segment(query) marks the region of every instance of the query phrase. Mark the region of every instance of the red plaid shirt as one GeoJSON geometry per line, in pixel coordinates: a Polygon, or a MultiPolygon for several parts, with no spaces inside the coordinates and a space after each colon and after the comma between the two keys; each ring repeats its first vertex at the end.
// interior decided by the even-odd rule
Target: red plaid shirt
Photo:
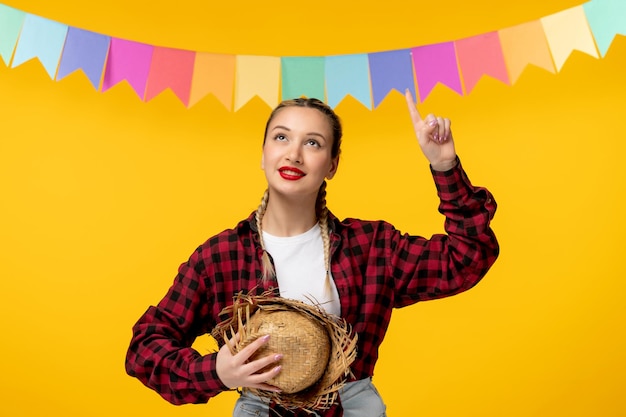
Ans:
{"type": "MultiPolygon", "coordinates": [[[[472,186],[459,162],[456,168],[445,172],[432,171],[440,200],[439,211],[445,215],[445,234],[435,235],[428,239],[402,233],[384,221],[340,220],[331,215],[331,270],[340,298],[342,316],[358,335],[358,355],[351,368],[356,380],[372,376],[378,356],[378,350],[387,330],[393,308],[403,307],[417,302],[450,296],[469,289],[478,283],[498,257],[499,245],[489,224],[496,210],[496,203],[488,190],[472,186]]],[[[226,318],[219,316],[220,311],[231,303],[236,293],[253,291],[260,292],[278,286],[276,281],[261,287],[261,250],[253,213],[249,218],[209,239],[199,247],[180,268],[172,286],[157,306],[151,306],[135,325],[126,360],[127,372],[174,404],[203,403],[227,388],[220,380],[216,372],[216,354],[202,355],[190,347],[198,335],[209,333],[216,324],[226,318]]],[[[324,415],[341,415],[340,405],[324,415]]]]}

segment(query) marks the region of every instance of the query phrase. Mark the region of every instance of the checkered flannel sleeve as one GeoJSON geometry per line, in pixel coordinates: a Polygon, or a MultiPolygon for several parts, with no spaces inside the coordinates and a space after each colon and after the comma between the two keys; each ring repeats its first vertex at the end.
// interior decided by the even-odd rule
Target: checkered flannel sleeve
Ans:
{"type": "Polygon", "coordinates": [[[213,323],[208,317],[208,303],[204,296],[206,292],[202,285],[201,273],[205,269],[200,247],[188,261],[180,266],[179,272],[167,294],[157,306],[151,306],[133,327],[133,334],[126,358],[126,369],[128,374],[139,379],[143,384],[159,393],[163,398],[173,404],[204,403],[220,392],[228,389],[220,380],[216,371],[216,354],[201,355],[191,346],[197,335],[208,332],[206,328],[199,328],[197,323],[213,323]]]}
{"type": "Polygon", "coordinates": [[[432,171],[433,176],[440,200],[439,210],[445,217],[444,225],[446,233],[433,235],[430,239],[405,235],[395,232],[391,239],[390,267],[396,282],[396,294],[403,294],[396,299],[396,306],[401,307],[414,302],[450,296],[468,290],[477,284],[492,266],[499,254],[499,245],[490,224],[497,207],[496,203],[491,193],[485,188],[472,186],[459,161],[455,168],[444,172],[432,171]]]}

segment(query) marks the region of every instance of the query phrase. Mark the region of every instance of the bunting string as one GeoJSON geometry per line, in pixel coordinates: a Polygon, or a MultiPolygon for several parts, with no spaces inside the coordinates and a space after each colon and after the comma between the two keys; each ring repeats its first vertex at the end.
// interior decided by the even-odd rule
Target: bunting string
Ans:
{"type": "Polygon", "coordinates": [[[229,110],[237,111],[256,95],[273,108],[282,99],[303,96],[321,98],[334,109],[348,94],[369,109],[376,108],[393,89],[402,92],[408,89],[423,103],[438,83],[461,95],[470,94],[484,75],[510,85],[514,84],[529,64],[553,73],[559,72],[572,52],[576,50],[597,58],[604,57],[615,37],[626,34],[626,0],[592,0],[586,3],[533,21],[462,39],[398,50],[374,51],[370,53],[313,57],[233,55],[170,48],[117,38],[62,24],[0,4],[0,56],[7,67],[14,68],[32,59],[38,59],[52,80],[59,80],[78,70],[83,72],[97,91],[104,92],[125,80],[142,101],[150,101],[168,88],[188,108],[211,94],[229,110]]]}

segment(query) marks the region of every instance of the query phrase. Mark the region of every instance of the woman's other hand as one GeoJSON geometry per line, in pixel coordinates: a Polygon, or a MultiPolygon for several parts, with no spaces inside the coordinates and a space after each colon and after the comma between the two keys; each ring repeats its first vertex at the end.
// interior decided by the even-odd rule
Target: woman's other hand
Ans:
{"type": "Polygon", "coordinates": [[[216,366],[217,373],[222,382],[229,388],[245,387],[280,392],[277,387],[264,383],[274,377],[280,372],[281,366],[277,365],[267,371],[259,373],[258,372],[283,358],[281,354],[273,354],[249,361],[250,357],[269,340],[269,335],[260,337],[251,343],[236,354],[232,354],[229,346],[232,346],[239,337],[239,333],[232,339],[226,339],[225,343],[217,353],[216,366]]]}

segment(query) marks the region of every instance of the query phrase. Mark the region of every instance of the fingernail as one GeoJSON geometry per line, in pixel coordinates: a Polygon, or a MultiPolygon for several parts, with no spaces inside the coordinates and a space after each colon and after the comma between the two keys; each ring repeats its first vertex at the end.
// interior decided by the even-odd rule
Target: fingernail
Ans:
{"type": "Polygon", "coordinates": [[[283,354],[276,354],[274,358],[275,361],[277,361],[283,358],[283,354]]]}
{"type": "Polygon", "coordinates": [[[437,120],[435,119],[430,120],[428,123],[430,126],[436,126],[437,124],[437,120]]]}
{"type": "Polygon", "coordinates": [[[274,372],[276,373],[281,372],[279,371],[283,368],[281,367],[283,366],[279,365],[274,368],[274,372]]]}
{"type": "Polygon", "coordinates": [[[263,335],[262,340],[263,342],[267,342],[269,340],[270,336],[269,334],[264,336],[263,335]]]}

